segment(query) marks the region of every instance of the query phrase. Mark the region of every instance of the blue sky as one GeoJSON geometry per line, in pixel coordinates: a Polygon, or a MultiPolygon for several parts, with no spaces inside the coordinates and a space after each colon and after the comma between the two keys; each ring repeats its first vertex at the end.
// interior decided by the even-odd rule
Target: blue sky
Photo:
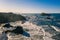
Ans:
{"type": "Polygon", "coordinates": [[[38,13],[42,12],[51,13],[56,13],[56,12],[60,13],[60,0],[0,0],[0,12],[13,12],[26,13],[38,13]]]}

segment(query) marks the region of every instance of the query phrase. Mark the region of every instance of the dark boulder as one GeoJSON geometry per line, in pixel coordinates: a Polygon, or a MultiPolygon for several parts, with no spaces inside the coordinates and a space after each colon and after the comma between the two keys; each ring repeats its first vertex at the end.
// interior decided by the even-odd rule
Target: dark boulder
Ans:
{"type": "Polygon", "coordinates": [[[15,28],[12,32],[16,34],[23,34],[23,28],[21,26],[17,26],[16,29],[15,28]]]}
{"type": "Polygon", "coordinates": [[[6,33],[10,32],[13,33],[14,33],[18,35],[19,34],[23,34],[23,28],[21,26],[17,26],[16,29],[12,30],[8,30],[4,32],[6,33]]]}
{"type": "Polygon", "coordinates": [[[6,24],[2,27],[4,27],[8,28],[13,27],[13,25],[12,27],[9,23],[7,24],[6,24]]]}

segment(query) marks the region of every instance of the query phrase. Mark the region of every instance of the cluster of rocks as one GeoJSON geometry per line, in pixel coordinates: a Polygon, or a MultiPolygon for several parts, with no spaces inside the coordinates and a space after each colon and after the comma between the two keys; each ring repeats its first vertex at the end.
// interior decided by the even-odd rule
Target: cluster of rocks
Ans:
{"type": "Polygon", "coordinates": [[[7,24],[6,23],[3,27],[3,29],[4,33],[2,34],[5,34],[7,38],[5,39],[12,40],[44,40],[44,36],[45,36],[43,28],[40,27],[32,23],[27,22],[23,24],[16,23],[12,23],[15,24],[17,24],[15,25],[19,24],[19,26],[12,26],[9,24],[8,25],[10,25],[12,27],[8,27],[6,26],[7,24]]]}
{"type": "Polygon", "coordinates": [[[9,23],[4,25],[0,28],[0,35],[1,33],[0,37],[1,35],[0,39],[3,40],[3,39],[6,40],[8,39],[8,35],[6,34],[12,33],[16,35],[23,34],[23,28],[20,26],[13,27],[13,25],[12,27],[9,23]],[[7,38],[6,39],[6,37],[7,37],[7,38]]]}

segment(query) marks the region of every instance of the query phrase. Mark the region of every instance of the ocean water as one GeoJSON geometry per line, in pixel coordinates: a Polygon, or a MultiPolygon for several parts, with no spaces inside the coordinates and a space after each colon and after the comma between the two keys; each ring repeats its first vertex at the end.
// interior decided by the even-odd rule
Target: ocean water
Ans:
{"type": "Polygon", "coordinates": [[[27,19],[28,21],[33,23],[37,25],[52,25],[60,28],[60,13],[47,13],[50,15],[41,16],[43,15],[39,14],[35,13],[37,14],[23,14],[27,19]],[[49,16],[50,18],[51,19],[48,18],[49,16]]]}

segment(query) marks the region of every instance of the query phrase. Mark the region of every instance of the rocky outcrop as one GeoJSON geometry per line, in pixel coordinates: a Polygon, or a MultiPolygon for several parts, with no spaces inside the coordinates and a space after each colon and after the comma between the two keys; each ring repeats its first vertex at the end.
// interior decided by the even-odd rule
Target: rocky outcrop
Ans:
{"type": "MultiPolygon", "coordinates": [[[[8,40],[48,40],[49,39],[49,40],[56,40],[54,39],[56,37],[52,38],[54,34],[55,35],[56,33],[58,34],[55,30],[47,25],[48,26],[44,25],[44,26],[38,26],[30,22],[26,22],[24,24],[21,24],[20,22],[12,22],[12,23],[10,23],[13,26],[12,28],[16,28],[8,33],[7,33],[8,40]],[[22,30],[22,34],[19,34],[19,32],[21,32],[20,30],[22,30]],[[18,35],[14,33],[18,33],[18,35]],[[16,27],[17,25],[18,27],[16,27]],[[14,32],[14,31],[16,31],[14,32]],[[22,29],[23,29],[23,30],[22,29]]],[[[3,31],[3,30],[2,31],[3,31]]]]}

